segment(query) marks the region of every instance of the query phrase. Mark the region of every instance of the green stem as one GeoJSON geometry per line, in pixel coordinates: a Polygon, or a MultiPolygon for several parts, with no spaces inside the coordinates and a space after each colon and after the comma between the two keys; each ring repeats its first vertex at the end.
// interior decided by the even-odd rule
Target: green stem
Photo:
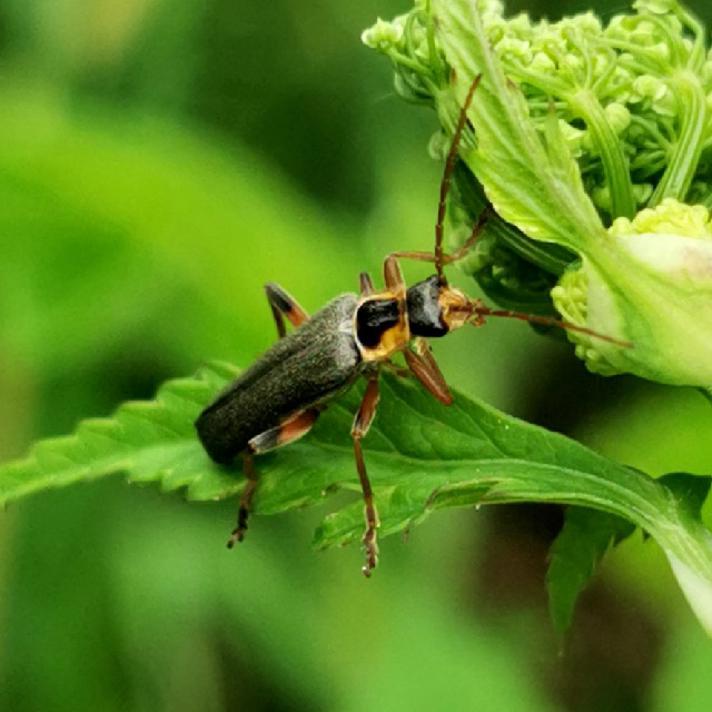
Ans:
{"type": "Polygon", "coordinates": [[[636,19],[638,23],[651,23],[656,25],[664,37],[663,41],[668,47],[670,51],[669,63],[675,66],[683,66],[686,50],[681,35],[676,31],[671,30],[668,20],[670,18],[650,13],[640,14],[636,19]]]}
{"type": "Polygon", "coordinates": [[[656,75],[662,74],[669,68],[656,54],[642,46],[633,42],[618,39],[606,38],[602,38],[601,42],[607,47],[614,50],[630,53],[625,62],[621,62],[624,66],[630,69],[634,69],[636,73],[650,73],[656,75]]]}
{"type": "Polygon", "coordinates": [[[637,206],[634,196],[628,161],[623,151],[623,145],[612,128],[599,101],[591,90],[583,89],[568,97],[571,108],[586,124],[596,151],[600,155],[606,180],[610,191],[612,204],[612,217],[626,217],[631,218],[635,215],[637,206]]]}
{"type": "Polygon", "coordinates": [[[539,90],[547,96],[554,97],[564,97],[569,93],[571,84],[556,77],[545,75],[540,72],[535,72],[528,69],[515,62],[509,62],[501,61],[510,76],[521,82],[529,84],[539,90]]]}
{"type": "Polygon", "coordinates": [[[428,68],[423,65],[418,61],[410,57],[395,49],[390,48],[386,53],[396,65],[399,65],[408,69],[419,75],[427,74],[428,68]]]}
{"type": "Polygon", "coordinates": [[[678,139],[673,148],[667,168],[649,201],[649,206],[654,207],[667,197],[671,197],[683,202],[692,182],[704,146],[705,128],[708,119],[705,94],[698,77],[688,70],[679,70],[670,82],[676,87],[678,101],[682,109],[680,113],[681,127],[678,139]]]}
{"type": "Polygon", "coordinates": [[[706,34],[705,28],[702,22],[692,13],[682,6],[678,5],[676,14],[684,26],[688,27],[694,36],[694,43],[687,66],[693,71],[700,73],[704,64],[706,56],[705,40],[706,34]]]}

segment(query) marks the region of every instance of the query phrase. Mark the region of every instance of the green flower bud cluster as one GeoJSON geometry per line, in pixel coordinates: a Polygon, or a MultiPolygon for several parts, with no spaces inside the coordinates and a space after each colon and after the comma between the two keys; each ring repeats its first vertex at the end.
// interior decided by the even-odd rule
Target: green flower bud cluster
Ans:
{"type": "Polygon", "coordinates": [[[486,232],[463,266],[496,303],[541,313],[557,309],[567,320],[636,346],[624,350],[614,343],[574,335],[577,351],[593,371],[606,374],[630,372],[659,382],[710,386],[712,378],[712,248],[708,210],[712,209],[712,50],[707,49],[705,27],[677,0],[634,0],[631,12],[616,15],[605,23],[591,11],[553,22],[532,20],[526,13],[507,18],[501,0],[417,0],[412,11],[388,23],[380,21],[363,35],[364,42],[389,57],[395,69],[397,91],[407,99],[427,103],[435,108],[442,128],[430,149],[441,161],[450,145],[461,98],[470,79],[481,71],[484,81],[468,115],[476,132],[464,131],[449,213],[452,241],[462,244],[481,209],[490,201],[498,214],[488,220],[486,232]]]}
{"type": "Polygon", "coordinates": [[[667,197],[660,205],[653,208],[647,208],[639,212],[632,221],[623,217],[616,219],[609,229],[610,234],[617,237],[623,237],[636,234],[655,234],[684,236],[693,238],[706,239],[712,238],[712,224],[709,210],[702,205],[688,205],[667,197]]]}
{"type": "MultiPolygon", "coordinates": [[[[670,197],[685,198],[678,193],[670,194],[667,180],[661,190],[655,191],[675,153],[681,153],[680,136],[687,124],[691,124],[690,109],[698,109],[697,120],[703,120],[712,108],[712,54],[705,51],[703,26],[674,0],[636,0],[635,13],[615,15],[606,26],[592,11],[555,21],[533,21],[525,13],[506,19],[501,1],[481,0],[478,5],[488,37],[508,76],[518,83],[527,99],[532,118],[543,127],[550,111],[557,112],[564,137],[579,163],[588,193],[605,218],[632,217],[639,207],[670,197]],[[696,94],[699,106],[690,107],[689,93],[696,94]]],[[[388,23],[381,20],[363,34],[363,42],[391,57],[396,70],[396,88],[409,99],[429,102],[448,81],[444,58],[438,51],[427,3],[419,2],[411,12],[388,23]]],[[[687,189],[694,182],[696,194],[712,194],[712,173],[708,161],[679,169],[678,181],[687,189]]],[[[712,139],[712,134],[696,137],[696,158],[712,139]]]]}

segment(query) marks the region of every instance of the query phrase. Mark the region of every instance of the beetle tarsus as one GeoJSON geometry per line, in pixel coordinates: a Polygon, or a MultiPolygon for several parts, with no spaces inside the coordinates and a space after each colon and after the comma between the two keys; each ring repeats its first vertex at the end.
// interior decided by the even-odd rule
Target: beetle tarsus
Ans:
{"type": "Polygon", "coordinates": [[[367,527],[362,540],[366,555],[366,561],[362,569],[362,573],[368,578],[370,578],[372,570],[377,566],[378,560],[377,529],[378,525],[377,519],[371,519],[371,515],[375,517],[375,509],[367,506],[366,510],[367,522],[367,527]]]}
{"type": "Polygon", "coordinates": [[[230,549],[234,548],[235,543],[239,543],[243,541],[246,527],[242,528],[237,527],[239,528],[234,529],[230,537],[227,542],[227,548],[230,549]]]}
{"type": "Polygon", "coordinates": [[[247,524],[249,512],[247,508],[241,504],[238,511],[237,527],[232,532],[227,544],[227,548],[232,549],[236,543],[241,543],[244,539],[248,524],[247,524]]]}
{"type": "Polygon", "coordinates": [[[232,549],[235,544],[243,541],[245,533],[248,528],[248,520],[252,498],[257,486],[257,474],[254,465],[254,461],[253,454],[248,452],[244,456],[244,471],[246,478],[246,483],[240,497],[236,526],[227,542],[227,548],[232,549]]]}

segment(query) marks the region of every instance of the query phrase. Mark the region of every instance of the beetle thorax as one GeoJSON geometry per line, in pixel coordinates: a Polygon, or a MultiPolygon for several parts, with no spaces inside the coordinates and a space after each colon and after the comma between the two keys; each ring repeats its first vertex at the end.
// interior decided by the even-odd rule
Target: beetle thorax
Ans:
{"type": "Polygon", "coordinates": [[[359,304],[354,315],[354,335],[364,361],[376,362],[385,360],[406,347],[411,338],[406,307],[404,298],[395,297],[391,292],[366,297],[359,304]]]}

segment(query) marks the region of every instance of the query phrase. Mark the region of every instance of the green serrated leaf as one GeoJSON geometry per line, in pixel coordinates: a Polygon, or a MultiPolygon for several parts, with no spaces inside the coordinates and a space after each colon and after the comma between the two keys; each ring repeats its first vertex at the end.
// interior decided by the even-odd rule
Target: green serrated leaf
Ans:
{"type": "Polygon", "coordinates": [[[550,614],[555,628],[559,634],[565,633],[572,621],[576,601],[593,574],[598,564],[610,547],[615,545],[632,534],[635,528],[633,524],[619,517],[600,511],[578,507],[570,507],[566,510],[564,526],[550,549],[550,562],[546,577],[550,614]]]}
{"type": "MultiPolygon", "coordinates": [[[[623,518],[646,530],[665,550],[702,620],[712,631],[712,620],[706,619],[707,605],[698,603],[712,588],[712,548],[709,533],[692,513],[686,496],[639,472],[610,461],[574,441],[506,415],[482,403],[457,395],[451,408],[440,404],[414,382],[384,375],[380,410],[366,442],[366,459],[380,513],[382,536],[405,530],[439,508],[523,501],[555,502],[590,507],[623,518]]],[[[152,402],[123,404],[110,419],[84,421],[72,436],[37,443],[26,459],[0,466],[0,503],[12,501],[33,492],[123,472],[135,483],[157,482],[163,491],[184,490],[188,500],[218,500],[238,493],[244,480],[238,465],[228,468],[217,466],[205,455],[192,426],[199,411],[239,372],[231,366],[221,365],[203,370],[196,378],[166,382],[152,402]]],[[[355,490],[354,503],[329,517],[316,535],[316,545],[324,546],[358,540],[364,528],[350,433],[351,420],[360,400],[358,386],[330,405],[309,435],[293,445],[258,458],[260,484],[254,502],[255,514],[271,514],[315,503],[338,487],[355,490]]]]}
{"type": "Polygon", "coordinates": [[[202,451],[196,439],[193,423],[195,416],[221,386],[238,372],[234,368],[222,365],[203,370],[196,378],[169,381],[161,387],[153,402],[129,402],[121,405],[112,418],[84,420],[74,435],[44,440],[35,445],[26,459],[0,466],[0,503],[7,503],[37,491],[124,472],[132,482],[158,482],[165,492],[185,487],[188,499],[202,500],[220,498],[239,490],[240,482],[234,475],[213,465],[202,451]]]}

